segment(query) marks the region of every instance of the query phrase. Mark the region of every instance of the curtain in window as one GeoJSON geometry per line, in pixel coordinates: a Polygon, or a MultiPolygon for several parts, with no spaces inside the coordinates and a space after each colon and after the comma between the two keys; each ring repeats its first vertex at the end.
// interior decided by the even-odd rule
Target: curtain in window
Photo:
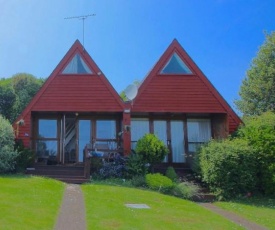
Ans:
{"type": "MultiPolygon", "coordinates": [[[[154,123],[154,134],[161,140],[162,140],[165,145],[167,145],[167,131],[166,126],[167,122],[163,120],[155,120],[154,123]]],[[[167,162],[168,157],[166,156],[163,161],[163,162],[167,162]]]]}
{"type": "Polygon", "coordinates": [[[132,119],[131,122],[131,148],[134,149],[135,149],[136,145],[136,142],[147,133],[149,133],[149,120],[147,119],[132,119]]]}
{"type": "Polygon", "coordinates": [[[185,161],[184,142],[184,126],[183,121],[171,121],[171,140],[172,154],[172,158],[174,163],[184,163],[185,161]]]}
{"type": "Polygon", "coordinates": [[[190,152],[195,152],[200,145],[204,143],[209,141],[211,138],[211,126],[210,119],[189,119],[187,120],[188,138],[188,148],[190,152]]]}

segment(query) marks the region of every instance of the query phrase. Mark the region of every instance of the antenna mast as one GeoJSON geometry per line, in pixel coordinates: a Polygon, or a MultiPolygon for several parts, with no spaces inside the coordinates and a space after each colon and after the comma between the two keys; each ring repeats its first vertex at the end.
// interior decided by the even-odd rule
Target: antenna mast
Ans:
{"type": "Polygon", "coordinates": [[[67,17],[63,19],[77,19],[82,20],[83,24],[83,51],[84,49],[84,25],[85,19],[86,19],[91,16],[96,16],[96,14],[91,14],[87,15],[79,16],[67,17]]]}

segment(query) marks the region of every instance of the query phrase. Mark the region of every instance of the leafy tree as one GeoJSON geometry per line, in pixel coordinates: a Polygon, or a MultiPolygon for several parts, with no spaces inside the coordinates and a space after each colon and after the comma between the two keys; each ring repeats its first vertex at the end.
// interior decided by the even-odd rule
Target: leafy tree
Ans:
{"type": "Polygon", "coordinates": [[[235,102],[239,110],[245,115],[258,115],[264,112],[269,111],[275,111],[275,32],[266,35],[266,40],[260,48],[257,55],[253,60],[250,69],[247,71],[245,79],[243,80],[241,88],[239,94],[241,98],[235,102]]]}
{"type": "Polygon", "coordinates": [[[42,79],[38,79],[30,74],[22,73],[18,73],[7,79],[0,79],[0,113],[5,117],[11,122],[13,122],[23,110],[33,97],[40,88],[45,81],[42,79]]]}
{"type": "Polygon", "coordinates": [[[13,119],[13,105],[15,104],[16,100],[16,95],[13,89],[10,85],[6,86],[4,85],[0,85],[0,114],[1,114],[10,121],[13,119]]]}

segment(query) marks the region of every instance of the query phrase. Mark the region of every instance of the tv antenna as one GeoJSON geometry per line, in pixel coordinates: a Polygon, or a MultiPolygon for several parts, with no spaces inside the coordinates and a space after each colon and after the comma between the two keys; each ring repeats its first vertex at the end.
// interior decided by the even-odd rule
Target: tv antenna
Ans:
{"type": "Polygon", "coordinates": [[[82,20],[83,24],[83,51],[84,49],[84,23],[87,18],[91,16],[96,16],[96,14],[87,14],[89,15],[76,16],[63,18],[66,19],[77,19],[82,20]]]}

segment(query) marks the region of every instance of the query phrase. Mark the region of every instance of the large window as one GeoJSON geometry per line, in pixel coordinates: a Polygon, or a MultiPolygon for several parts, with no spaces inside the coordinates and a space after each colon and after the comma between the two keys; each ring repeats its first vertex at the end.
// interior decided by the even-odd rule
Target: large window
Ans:
{"type": "Polygon", "coordinates": [[[137,141],[147,133],[149,133],[149,119],[137,118],[135,118],[131,120],[131,149],[135,149],[137,141]]]}
{"type": "Polygon", "coordinates": [[[55,119],[39,119],[38,122],[38,137],[36,143],[36,148],[37,156],[42,158],[53,157],[57,156],[58,145],[57,134],[57,120],[55,119]]]}
{"type": "Polygon", "coordinates": [[[188,138],[188,151],[191,152],[195,152],[198,148],[198,147],[204,143],[208,142],[211,138],[211,124],[210,119],[189,119],[187,120],[188,138]]]}

